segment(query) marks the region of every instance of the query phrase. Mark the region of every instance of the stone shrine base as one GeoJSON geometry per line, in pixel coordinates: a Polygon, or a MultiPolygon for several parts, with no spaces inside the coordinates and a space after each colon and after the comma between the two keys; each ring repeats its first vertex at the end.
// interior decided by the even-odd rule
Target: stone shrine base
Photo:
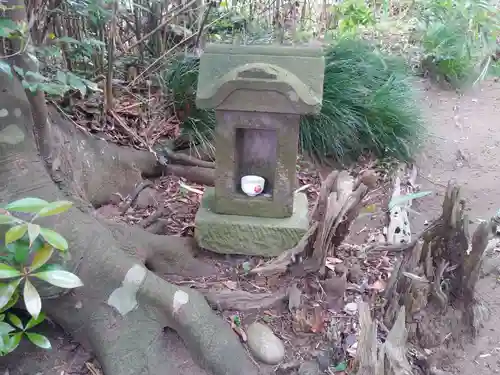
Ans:
{"type": "Polygon", "coordinates": [[[295,194],[294,201],[294,211],[292,216],[288,218],[264,218],[248,216],[230,215],[223,215],[213,212],[211,208],[215,197],[213,188],[206,188],[198,211],[195,220],[195,237],[200,247],[217,253],[265,256],[278,256],[284,251],[295,246],[309,228],[307,196],[301,193],[295,194]]]}

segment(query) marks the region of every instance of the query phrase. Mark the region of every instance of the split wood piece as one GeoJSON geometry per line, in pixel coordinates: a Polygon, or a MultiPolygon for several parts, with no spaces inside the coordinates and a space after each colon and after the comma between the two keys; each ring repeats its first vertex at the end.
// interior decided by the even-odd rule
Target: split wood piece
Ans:
{"type": "Polygon", "coordinates": [[[404,306],[401,306],[397,314],[397,318],[384,343],[379,346],[377,338],[377,322],[372,320],[369,304],[364,302],[360,304],[360,333],[357,352],[356,365],[357,370],[356,375],[412,375],[412,368],[406,357],[406,349],[407,333],[405,325],[406,314],[404,306]]]}
{"type": "Polygon", "coordinates": [[[355,220],[363,206],[363,200],[369,189],[363,184],[355,184],[351,176],[345,171],[332,171],[322,183],[317,201],[310,217],[312,223],[309,229],[296,246],[286,251],[275,259],[265,265],[256,267],[249,272],[252,274],[271,275],[285,273],[290,265],[298,263],[293,274],[316,272],[325,273],[325,261],[328,254],[334,255],[336,247],[340,245],[348,234],[351,223],[355,220]],[[296,262],[300,258],[307,258],[303,263],[296,262]]]}

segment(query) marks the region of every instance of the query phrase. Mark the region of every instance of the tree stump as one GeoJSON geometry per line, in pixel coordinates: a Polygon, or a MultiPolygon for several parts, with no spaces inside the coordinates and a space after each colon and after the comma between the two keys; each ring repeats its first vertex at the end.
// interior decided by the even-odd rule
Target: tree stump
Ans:
{"type": "Polygon", "coordinates": [[[490,239],[496,234],[499,218],[495,217],[480,224],[475,231],[470,242],[468,227],[469,221],[465,212],[465,201],[460,198],[460,189],[454,182],[450,182],[447,188],[441,216],[425,229],[413,243],[394,246],[375,246],[367,250],[367,256],[379,251],[400,252],[401,256],[395,266],[387,286],[382,304],[374,321],[366,304],[360,309],[361,332],[358,347],[357,374],[398,375],[417,373],[415,365],[411,366],[407,359],[408,347],[411,346],[416,359],[425,359],[425,354],[421,348],[430,349],[443,345],[447,340],[475,336],[482,323],[487,317],[488,311],[475,295],[475,289],[483,259],[490,239]],[[379,326],[385,332],[386,338],[382,345],[378,344],[377,333],[379,326]]]}

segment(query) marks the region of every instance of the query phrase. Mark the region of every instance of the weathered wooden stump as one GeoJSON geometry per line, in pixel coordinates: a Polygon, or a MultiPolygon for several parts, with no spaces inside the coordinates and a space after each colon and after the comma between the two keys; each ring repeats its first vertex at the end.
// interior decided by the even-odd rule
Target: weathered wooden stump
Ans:
{"type": "MultiPolygon", "coordinates": [[[[412,374],[412,367],[406,357],[408,344],[418,353],[420,348],[431,348],[439,346],[449,339],[475,336],[482,323],[487,317],[487,310],[475,296],[475,289],[483,259],[490,239],[497,233],[498,216],[482,223],[476,229],[471,240],[469,240],[468,219],[465,210],[465,201],[460,198],[460,188],[451,181],[447,189],[441,216],[435,221],[412,243],[399,246],[374,247],[368,250],[367,256],[378,251],[400,252],[401,256],[391,276],[385,292],[383,304],[376,321],[373,320],[368,305],[363,305],[360,311],[361,334],[358,349],[358,375],[412,374]],[[382,346],[378,344],[377,332],[379,323],[388,334],[382,346]]],[[[426,355],[419,353],[420,360],[426,355]]]]}

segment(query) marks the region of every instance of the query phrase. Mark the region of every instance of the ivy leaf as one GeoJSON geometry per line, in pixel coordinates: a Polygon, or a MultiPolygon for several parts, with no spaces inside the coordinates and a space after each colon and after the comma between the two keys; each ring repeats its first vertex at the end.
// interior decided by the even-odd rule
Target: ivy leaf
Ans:
{"type": "Polygon", "coordinates": [[[28,223],[28,232],[30,247],[32,245],[39,235],[41,229],[39,225],[31,223],[28,223]]]}
{"type": "Polygon", "coordinates": [[[4,322],[0,322],[0,336],[2,336],[6,335],[15,330],[16,329],[9,324],[4,322]]]}
{"type": "Polygon", "coordinates": [[[31,329],[32,328],[38,325],[45,320],[46,317],[44,313],[42,311],[39,316],[35,319],[36,318],[31,318],[28,322],[25,328],[25,330],[31,329]]]}
{"type": "Polygon", "coordinates": [[[12,313],[8,313],[7,316],[10,322],[16,327],[21,330],[25,329],[20,318],[16,315],[12,313]]]}
{"type": "Polygon", "coordinates": [[[49,340],[44,336],[39,334],[26,332],[25,334],[30,341],[37,346],[44,349],[51,349],[51,345],[49,340]]]}
{"type": "Polygon", "coordinates": [[[43,217],[55,215],[64,212],[68,210],[72,207],[73,203],[69,201],[57,201],[51,203],[42,209],[38,212],[37,217],[43,217]]]}
{"type": "Polygon", "coordinates": [[[64,84],[60,84],[51,82],[52,83],[41,83],[37,85],[37,89],[38,88],[46,93],[46,94],[56,96],[61,96],[68,91],[69,88],[70,87],[64,84]]]}
{"type": "Polygon", "coordinates": [[[28,198],[30,197],[17,200],[9,204],[5,208],[6,210],[27,213],[37,213],[43,208],[49,204],[47,201],[37,198],[28,198]]]}
{"type": "Polygon", "coordinates": [[[45,82],[49,79],[38,72],[31,71],[27,71],[25,74],[25,77],[33,79],[34,82],[45,82]]]}
{"type": "Polygon", "coordinates": [[[36,252],[31,265],[30,267],[32,272],[38,269],[42,266],[49,260],[52,255],[54,250],[53,247],[48,244],[46,244],[43,248],[36,252]]]}
{"type": "Polygon", "coordinates": [[[5,264],[1,263],[0,264],[0,279],[6,279],[19,276],[23,275],[21,273],[21,272],[14,268],[5,264]]]}
{"type": "Polygon", "coordinates": [[[37,319],[41,311],[41,299],[39,293],[29,280],[30,279],[26,278],[23,293],[24,300],[26,308],[30,315],[37,319]]]}
{"type": "Polygon", "coordinates": [[[56,41],[68,43],[73,44],[81,44],[81,42],[80,41],[70,37],[61,37],[56,40],[56,41]]]}
{"type": "Polygon", "coordinates": [[[66,84],[67,82],[67,77],[65,73],[61,71],[57,71],[56,75],[56,79],[60,82],[66,84]]]}
{"type": "Polygon", "coordinates": [[[84,97],[86,95],[87,91],[87,87],[83,81],[84,80],[80,79],[77,75],[70,73],[68,75],[69,81],[69,85],[74,89],[80,91],[80,92],[84,97]]]}
{"type": "Polygon", "coordinates": [[[64,251],[68,249],[68,244],[66,240],[61,235],[54,231],[46,228],[41,228],[41,234],[43,237],[50,245],[59,250],[64,251]]]}
{"type": "Polygon", "coordinates": [[[13,78],[13,74],[10,66],[7,62],[0,60],[0,72],[6,73],[10,78],[13,78]]]}
{"type": "Polygon", "coordinates": [[[15,65],[14,64],[13,68],[16,73],[21,77],[24,77],[25,74],[23,69],[22,68],[15,65]]]}
{"type": "Polygon", "coordinates": [[[8,230],[5,235],[5,244],[9,244],[22,238],[25,234],[27,232],[28,226],[27,224],[23,224],[12,227],[8,230]]]}
{"type": "Polygon", "coordinates": [[[20,283],[21,279],[17,279],[17,280],[11,282],[7,284],[1,284],[0,287],[0,311],[5,309],[5,307],[9,308],[10,306],[8,305],[13,305],[17,302],[18,296],[17,294],[17,297],[13,299],[14,293],[15,293],[17,288],[20,283]]]}
{"type": "Polygon", "coordinates": [[[33,274],[32,275],[49,283],[56,286],[63,288],[69,288],[67,289],[83,286],[83,284],[79,277],[72,273],[67,271],[61,270],[54,270],[52,271],[45,271],[33,274]]]}

